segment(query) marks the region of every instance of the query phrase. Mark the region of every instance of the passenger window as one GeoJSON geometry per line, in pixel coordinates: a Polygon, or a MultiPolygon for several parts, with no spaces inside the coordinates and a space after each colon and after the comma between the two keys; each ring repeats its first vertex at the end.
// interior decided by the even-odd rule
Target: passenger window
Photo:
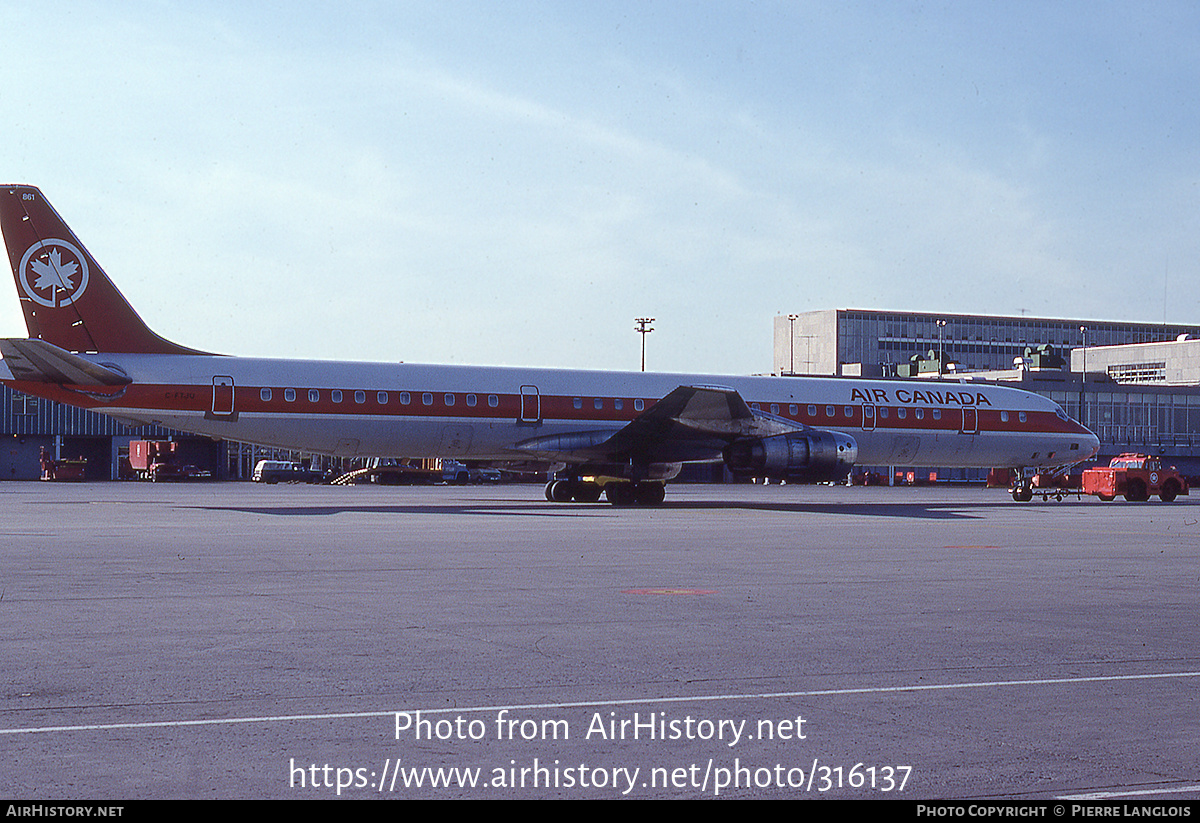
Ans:
{"type": "Polygon", "coordinates": [[[620,397],[613,400],[614,405],[614,409],[619,411],[623,409],[623,401],[620,397]]]}
{"type": "Polygon", "coordinates": [[[897,411],[897,415],[898,419],[906,419],[906,408],[899,408],[897,411]]]}
{"type": "Polygon", "coordinates": [[[361,404],[365,403],[366,399],[366,395],[365,391],[361,390],[357,390],[354,394],[354,399],[357,404],[361,404]]]}
{"type": "Polygon", "coordinates": [[[331,396],[332,402],[337,403],[341,403],[343,399],[343,394],[341,390],[331,390],[331,396]]]}
{"type": "Polygon", "coordinates": [[[595,398],[594,403],[594,410],[603,410],[603,398],[595,398]]]}
{"type": "Polygon", "coordinates": [[[1027,421],[1027,416],[1026,412],[1019,412],[1019,422],[1024,423],[1027,421]]]}
{"type": "Polygon", "coordinates": [[[817,413],[817,406],[809,404],[807,408],[807,414],[811,417],[815,417],[817,413]]]}
{"type": "Polygon", "coordinates": [[[799,409],[797,404],[789,404],[789,415],[795,416],[799,414],[799,409]]]}
{"type": "Polygon", "coordinates": [[[455,395],[452,393],[446,393],[444,396],[444,404],[448,407],[455,405],[455,395]]]}
{"type": "Polygon", "coordinates": [[[406,405],[410,404],[411,400],[411,394],[406,391],[400,393],[400,401],[402,405],[406,405]]]}
{"type": "Polygon", "coordinates": [[[319,402],[319,391],[314,389],[310,389],[308,393],[308,397],[309,401],[314,403],[319,402]]]}
{"type": "Polygon", "coordinates": [[[426,392],[422,394],[422,401],[423,405],[427,406],[431,406],[433,403],[433,397],[432,393],[426,392]]]}
{"type": "Polygon", "coordinates": [[[272,390],[269,388],[262,388],[260,392],[260,397],[262,401],[266,402],[272,400],[272,390]]]}
{"type": "Polygon", "coordinates": [[[638,398],[634,400],[634,407],[635,411],[642,411],[644,408],[644,399],[638,398]]]}
{"type": "Polygon", "coordinates": [[[295,389],[291,388],[287,388],[284,392],[284,398],[286,402],[294,402],[296,398],[296,393],[295,389]]]}
{"type": "Polygon", "coordinates": [[[887,419],[889,416],[889,409],[886,407],[880,407],[879,410],[879,417],[882,419],[887,419]]]}
{"type": "Polygon", "coordinates": [[[826,417],[831,418],[835,417],[835,408],[831,405],[827,405],[825,411],[826,417]]]}
{"type": "Polygon", "coordinates": [[[378,391],[377,394],[377,402],[381,405],[386,405],[388,402],[388,392],[384,391],[378,391]]]}
{"type": "Polygon", "coordinates": [[[488,397],[488,406],[494,408],[498,406],[498,396],[491,393],[488,397]]]}
{"type": "Polygon", "coordinates": [[[844,417],[848,418],[852,418],[854,415],[853,407],[849,406],[844,406],[843,413],[844,417]]]}
{"type": "Polygon", "coordinates": [[[1001,411],[1000,415],[1000,419],[1002,423],[1007,423],[1009,420],[1009,413],[1006,411],[1001,411]]]}
{"type": "Polygon", "coordinates": [[[477,398],[475,394],[466,394],[466,403],[468,407],[475,407],[477,404],[477,398]]]}
{"type": "Polygon", "coordinates": [[[778,404],[770,404],[770,410],[771,414],[778,415],[780,408],[778,404]]]}
{"type": "Polygon", "coordinates": [[[576,396],[573,400],[573,405],[576,410],[582,409],[582,398],[576,396]]]}
{"type": "Polygon", "coordinates": [[[934,420],[941,420],[941,409],[932,409],[932,415],[934,420]]]}

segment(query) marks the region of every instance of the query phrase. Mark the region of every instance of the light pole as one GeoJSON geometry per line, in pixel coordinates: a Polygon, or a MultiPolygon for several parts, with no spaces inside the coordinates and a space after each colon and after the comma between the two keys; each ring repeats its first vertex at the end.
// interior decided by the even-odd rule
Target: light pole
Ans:
{"type": "Polygon", "coordinates": [[[641,371],[645,372],[645,336],[654,330],[649,324],[655,321],[655,318],[635,318],[636,325],[635,330],[642,335],[641,371]]]}
{"type": "Polygon", "coordinates": [[[1083,325],[1079,327],[1082,337],[1082,355],[1080,402],[1080,420],[1086,429],[1087,426],[1086,416],[1086,379],[1087,375],[1086,366],[1086,352],[1087,344],[1086,339],[1087,327],[1083,325]]]}
{"type": "Polygon", "coordinates": [[[789,326],[789,374],[795,376],[794,365],[794,342],[795,338],[794,331],[794,323],[798,316],[797,314],[788,314],[789,326]]]}
{"type": "Polygon", "coordinates": [[[943,319],[937,319],[935,322],[938,328],[939,338],[939,355],[938,359],[939,371],[939,377],[943,376],[944,351],[943,338],[943,331],[947,324],[947,321],[943,319]]]}

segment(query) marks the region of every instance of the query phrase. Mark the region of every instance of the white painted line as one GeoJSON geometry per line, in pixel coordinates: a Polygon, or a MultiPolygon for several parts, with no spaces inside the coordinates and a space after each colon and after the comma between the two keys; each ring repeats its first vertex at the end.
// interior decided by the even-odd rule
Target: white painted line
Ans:
{"type": "Polygon", "coordinates": [[[381,710],[358,712],[161,721],[0,729],[0,734],[8,735],[62,732],[198,726],[341,719],[393,716],[400,713],[441,714],[579,708],[630,705],[654,705],[762,699],[777,699],[862,694],[873,694],[991,688],[1019,686],[1041,686],[1104,682],[1159,680],[1200,677],[1200,671],[1121,675],[937,684],[926,684],[885,687],[870,687],[742,694],[728,694],[524,704],[424,709],[381,710]]]}
{"type": "Polygon", "coordinates": [[[1170,788],[1120,791],[1096,792],[1073,795],[1065,795],[1055,798],[1063,800],[1100,800],[1124,797],[1135,797],[1200,792],[1200,785],[1190,785],[1170,788]]]}

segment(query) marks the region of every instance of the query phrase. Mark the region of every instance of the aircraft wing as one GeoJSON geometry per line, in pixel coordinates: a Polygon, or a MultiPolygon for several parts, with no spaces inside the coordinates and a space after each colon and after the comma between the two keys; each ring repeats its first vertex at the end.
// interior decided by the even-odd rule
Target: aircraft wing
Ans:
{"type": "Polygon", "coordinates": [[[115,370],[93,362],[39,339],[0,339],[0,354],[3,358],[3,363],[16,380],[88,387],[111,386],[123,386],[132,382],[130,378],[115,370]]]}
{"type": "Polygon", "coordinates": [[[731,441],[745,437],[762,437],[799,430],[803,427],[785,419],[751,409],[736,390],[718,386],[682,386],[675,389],[621,429],[614,433],[610,430],[584,431],[533,438],[518,444],[517,449],[543,457],[571,462],[588,461],[666,463],[716,459],[731,441]]]}

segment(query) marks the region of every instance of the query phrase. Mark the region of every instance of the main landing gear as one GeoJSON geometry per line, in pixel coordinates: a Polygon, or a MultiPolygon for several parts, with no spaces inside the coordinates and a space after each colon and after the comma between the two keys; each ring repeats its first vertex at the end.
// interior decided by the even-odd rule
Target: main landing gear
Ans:
{"type": "Polygon", "coordinates": [[[601,495],[602,488],[598,483],[574,479],[559,479],[550,481],[546,486],[545,493],[547,501],[560,503],[573,502],[589,503],[598,501],[601,495]]]}
{"type": "Polygon", "coordinates": [[[626,481],[610,481],[602,485],[596,482],[570,478],[553,480],[546,485],[545,492],[547,501],[564,503],[568,502],[589,503],[598,502],[602,492],[610,504],[619,506],[640,505],[652,506],[661,504],[665,498],[665,483],[653,481],[630,482],[626,481]]]}

